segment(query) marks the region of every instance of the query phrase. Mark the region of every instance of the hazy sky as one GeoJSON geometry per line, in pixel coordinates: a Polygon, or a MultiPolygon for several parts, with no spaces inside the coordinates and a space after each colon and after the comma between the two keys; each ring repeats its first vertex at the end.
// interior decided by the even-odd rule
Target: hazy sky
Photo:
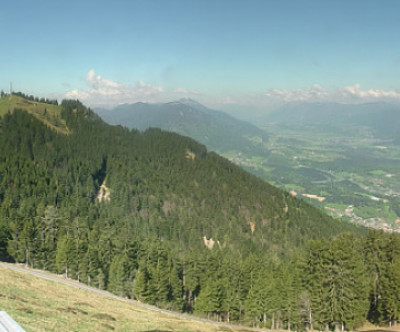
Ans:
{"type": "Polygon", "coordinates": [[[70,1],[47,0],[25,1],[2,1],[0,12],[1,41],[0,46],[0,89],[8,91],[11,80],[15,90],[37,95],[78,98],[89,105],[142,101],[167,101],[184,97],[189,97],[213,106],[243,104],[265,105],[276,102],[296,100],[354,102],[381,100],[400,101],[400,1],[378,0],[319,0],[313,1],[257,0],[186,0],[70,1]]]}

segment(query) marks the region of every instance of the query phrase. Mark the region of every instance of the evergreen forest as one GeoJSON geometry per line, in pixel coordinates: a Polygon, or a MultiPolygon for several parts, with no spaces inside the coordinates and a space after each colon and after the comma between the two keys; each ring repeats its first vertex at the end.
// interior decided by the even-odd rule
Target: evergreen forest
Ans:
{"type": "Polygon", "coordinates": [[[152,127],[144,132],[106,124],[92,111],[76,100],[65,100],[60,104],[49,100],[35,115],[35,107],[39,108],[40,100],[28,97],[32,109],[6,107],[14,99],[23,104],[26,95],[2,95],[0,116],[0,259],[58,273],[113,293],[177,311],[192,313],[215,320],[274,329],[302,330],[353,330],[368,321],[381,325],[391,325],[400,319],[400,239],[397,235],[368,230],[339,220],[334,220],[307,203],[261,180],[189,138],[152,127]],[[50,112],[50,104],[52,112],[58,112],[56,125],[50,123],[56,116],[50,112]]]}

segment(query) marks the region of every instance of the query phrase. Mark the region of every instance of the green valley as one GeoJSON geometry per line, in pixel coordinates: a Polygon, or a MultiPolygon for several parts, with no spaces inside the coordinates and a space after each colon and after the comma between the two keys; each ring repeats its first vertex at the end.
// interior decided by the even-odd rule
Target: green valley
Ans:
{"type": "Polygon", "coordinates": [[[226,156],[231,160],[276,185],[322,209],[331,216],[344,219],[364,226],[391,231],[400,231],[400,149],[399,145],[389,139],[374,136],[369,128],[362,128],[354,125],[341,128],[341,132],[328,130],[317,125],[299,126],[292,125],[266,124],[263,128],[270,133],[270,140],[265,145],[266,152],[263,158],[258,155],[250,155],[236,152],[226,156]]]}

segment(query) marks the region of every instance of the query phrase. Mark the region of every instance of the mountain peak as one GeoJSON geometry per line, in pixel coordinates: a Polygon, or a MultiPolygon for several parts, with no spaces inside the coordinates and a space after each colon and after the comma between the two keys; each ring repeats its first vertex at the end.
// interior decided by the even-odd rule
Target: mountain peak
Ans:
{"type": "Polygon", "coordinates": [[[198,103],[198,102],[191,98],[181,98],[177,101],[180,102],[187,102],[198,103]]]}
{"type": "Polygon", "coordinates": [[[178,103],[183,104],[197,109],[202,108],[202,109],[206,108],[205,106],[194,100],[190,98],[182,98],[175,102],[178,103]]]}

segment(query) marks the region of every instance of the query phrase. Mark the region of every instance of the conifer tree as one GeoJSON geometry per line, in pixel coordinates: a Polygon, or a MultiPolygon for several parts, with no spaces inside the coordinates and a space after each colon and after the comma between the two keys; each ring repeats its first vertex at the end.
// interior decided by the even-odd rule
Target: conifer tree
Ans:
{"type": "Polygon", "coordinates": [[[171,270],[170,271],[170,281],[169,279],[170,287],[170,293],[169,300],[173,302],[175,307],[176,308],[180,311],[182,311],[184,302],[183,301],[183,286],[182,281],[180,277],[180,274],[176,266],[173,266],[171,270]]]}
{"type": "Polygon", "coordinates": [[[148,301],[149,297],[149,288],[148,286],[149,276],[146,265],[144,263],[140,264],[139,262],[139,268],[136,273],[133,285],[133,294],[136,299],[140,301],[148,301]]]}
{"type": "Polygon", "coordinates": [[[123,296],[127,296],[131,294],[132,285],[131,282],[131,272],[132,274],[130,263],[126,255],[121,254],[119,255],[115,255],[111,263],[108,275],[108,290],[118,295],[123,296]]]}
{"type": "Polygon", "coordinates": [[[68,278],[72,276],[76,271],[73,270],[74,263],[75,257],[75,250],[73,241],[66,235],[57,241],[57,245],[56,264],[58,273],[63,273],[68,278]]]}

